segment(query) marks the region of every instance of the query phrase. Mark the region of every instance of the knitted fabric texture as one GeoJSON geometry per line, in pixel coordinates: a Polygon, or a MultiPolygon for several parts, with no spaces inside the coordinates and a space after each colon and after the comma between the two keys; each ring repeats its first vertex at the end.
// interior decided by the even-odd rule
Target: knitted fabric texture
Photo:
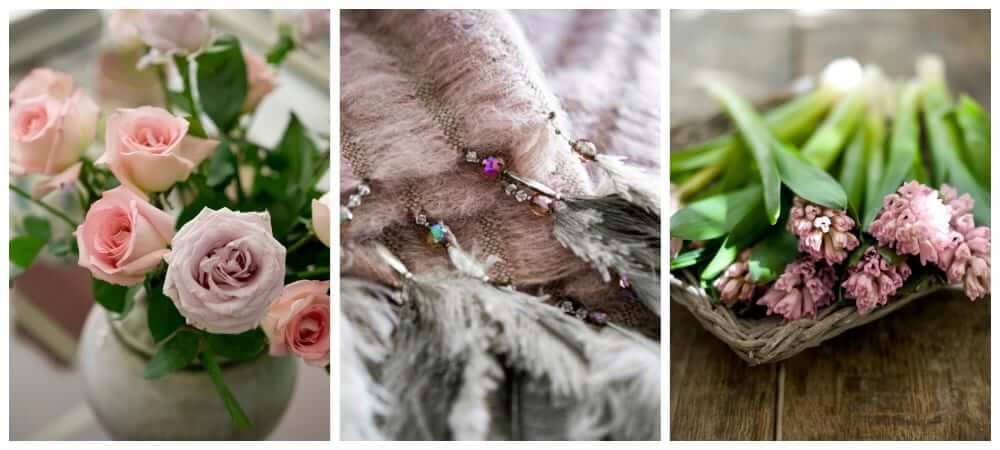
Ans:
{"type": "Polygon", "coordinates": [[[415,273],[449,268],[446,252],[424,244],[424,230],[413,222],[416,210],[447,224],[463,248],[478,258],[498,257],[489,275],[495,279],[506,279],[525,292],[573,296],[588,308],[607,310],[611,320],[658,334],[658,317],[627,297],[631,295],[613,283],[602,283],[598,273],[554,240],[552,218],[533,215],[527,206],[504,194],[502,183],[485,179],[463,157],[466,149],[503,158],[508,168],[568,195],[607,193],[606,177],[582,163],[549,125],[548,114],[554,112],[557,126],[570,137],[592,139],[604,153],[627,156],[630,162],[656,168],[659,162],[658,15],[654,12],[509,13],[500,11],[349,11],[341,15],[341,203],[365,179],[373,192],[353,211],[354,219],[340,229],[346,274],[396,285],[398,280],[371,254],[370,243],[382,242],[415,273]]]}

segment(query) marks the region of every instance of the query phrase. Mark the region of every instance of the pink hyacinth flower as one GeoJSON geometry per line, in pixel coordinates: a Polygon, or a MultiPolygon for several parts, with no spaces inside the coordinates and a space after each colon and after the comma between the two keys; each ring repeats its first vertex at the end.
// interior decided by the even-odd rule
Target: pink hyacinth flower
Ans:
{"type": "Polygon", "coordinates": [[[833,268],[809,257],[805,257],[788,264],[773,286],[755,303],[767,306],[767,315],[780,314],[787,320],[814,319],[819,308],[830,304],[834,298],[833,288],[836,280],[836,275],[833,268]]]}
{"type": "Polygon", "coordinates": [[[756,294],[758,294],[758,287],[751,277],[748,260],[750,255],[750,249],[745,249],[739,256],[736,262],[729,265],[721,276],[715,281],[714,286],[720,291],[720,300],[725,304],[730,307],[739,302],[751,302],[756,294]]]}
{"type": "Polygon", "coordinates": [[[873,245],[866,250],[861,260],[847,270],[849,274],[843,285],[847,297],[855,299],[859,314],[864,315],[879,306],[885,305],[890,297],[902,286],[904,281],[911,275],[911,270],[905,261],[897,265],[891,265],[873,245]]]}
{"type": "Polygon", "coordinates": [[[943,253],[938,264],[946,272],[949,283],[962,283],[966,293],[972,301],[990,294],[990,263],[991,233],[989,227],[976,227],[971,211],[974,205],[972,198],[967,194],[958,196],[954,188],[944,184],[941,188],[942,198],[952,212],[950,223],[952,230],[952,247],[943,253]]]}
{"type": "Polygon", "coordinates": [[[950,224],[953,209],[945,204],[934,189],[914,181],[909,181],[899,188],[897,192],[886,196],[880,215],[870,224],[869,231],[878,241],[881,246],[893,248],[900,255],[919,255],[921,264],[925,266],[927,262],[938,263],[940,254],[955,246],[954,239],[950,224]]]}
{"type": "Polygon", "coordinates": [[[808,254],[815,259],[826,261],[830,265],[840,263],[847,257],[848,253],[859,245],[858,239],[851,232],[855,225],[855,221],[847,215],[846,211],[827,208],[814,204],[796,196],[793,201],[793,205],[789,212],[789,219],[787,225],[787,229],[799,238],[799,250],[808,254]]]}

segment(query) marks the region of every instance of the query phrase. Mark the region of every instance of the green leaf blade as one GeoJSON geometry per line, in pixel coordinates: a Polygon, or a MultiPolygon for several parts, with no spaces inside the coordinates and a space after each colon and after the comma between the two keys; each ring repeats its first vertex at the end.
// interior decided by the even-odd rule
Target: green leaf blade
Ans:
{"type": "Polygon", "coordinates": [[[227,35],[219,38],[203,53],[196,57],[198,88],[202,109],[212,120],[224,135],[237,124],[248,90],[248,83],[246,65],[238,39],[227,35]]]}
{"type": "Polygon", "coordinates": [[[205,333],[205,341],[208,347],[213,353],[231,360],[241,361],[252,359],[260,355],[264,351],[268,344],[267,337],[261,328],[258,327],[243,333],[237,334],[217,334],[205,333]]]}
{"type": "Polygon", "coordinates": [[[777,146],[775,153],[775,158],[781,179],[796,195],[814,203],[834,209],[846,210],[848,205],[847,195],[843,188],[831,175],[807,161],[792,150],[784,146],[777,146]]]}
{"type": "Polygon", "coordinates": [[[96,302],[109,311],[119,314],[125,312],[127,292],[129,291],[129,287],[112,284],[96,278],[92,278],[92,293],[96,302]]]}
{"type": "Polygon", "coordinates": [[[194,360],[198,353],[200,339],[198,334],[191,330],[181,330],[170,339],[163,343],[145,367],[143,375],[145,379],[156,379],[177,371],[186,367],[194,360]]]}
{"type": "Polygon", "coordinates": [[[736,125],[745,142],[751,151],[759,172],[762,185],[765,209],[770,224],[776,223],[780,215],[781,193],[781,186],[780,177],[772,155],[772,143],[774,139],[763,120],[748,101],[740,97],[724,85],[717,83],[708,83],[706,86],[712,96],[721,104],[723,108],[736,125]]]}
{"type": "Polygon", "coordinates": [[[27,235],[23,235],[14,238],[9,241],[9,256],[11,264],[22,269],[28,269],[41,252],[46,242],[35,236],[27,235]]]}
{"type": "Polygon", "coordinates": [[[704,240],[718,238],[728,233],[761,202],[761,187],[757,185],[752,185],[740,190],[707,198],[690,204],[674,213],[670,218],[671,236],[687,240],[704,240]]]}
{"type": "Polygon", "coordinates": [[[171,299],[162,293],[163,281],[159,276],[147,278],[145,287],[148,311],[147,316],[147,325],[155,342],[160,342],[168,337],[184,325],[185,320],[179,312],[171,299]]]}

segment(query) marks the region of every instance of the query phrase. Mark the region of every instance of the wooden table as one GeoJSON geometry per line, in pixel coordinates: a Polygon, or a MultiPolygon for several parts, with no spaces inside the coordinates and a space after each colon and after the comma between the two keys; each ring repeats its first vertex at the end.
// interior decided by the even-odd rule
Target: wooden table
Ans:
{"type": "MultiPolygon", "coordinates": [[[[670,304],[670,438],[676,440],[869,440],[989,440],[990,299],[972,303],[959,292],[947,291],[922,298],[884,319],[846,333],[781,363],[751,368],[696,322],[686,309],[670,304]]],[[[671,117],[674,124],[714,114],[716,107],[693,83],[693,73],[704,68],[725,71],[739,92],[760,99],[801,75],[819,72],[829,60],[846,55],[877,64],[890,76],[912,76],[916,58],[925,52],[939,53],[945,59],[951,86],[989,106],[989,14],[978,12],[892,11],[836,12],[817,15],[775,11],[722,12],[677,12],[671,14],[671,117]]]]}

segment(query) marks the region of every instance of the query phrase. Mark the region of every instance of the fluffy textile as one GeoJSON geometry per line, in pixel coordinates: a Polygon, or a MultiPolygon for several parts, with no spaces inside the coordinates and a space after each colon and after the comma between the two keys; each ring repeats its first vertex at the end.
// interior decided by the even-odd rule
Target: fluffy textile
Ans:
{"type": "Polygon", "coordinates": [[[499,182],[484,180],[463,158],[462,148],[500,156],[519,174],[539,181],[566,194],[603,194],[611,191],[610,182],[602,172],[581,162],[548,125],[547,113],[555,112],[557,125],[571,137],[593,140],[602,153],[626,157],[628,162],[655,170],[659,164],[659,14],[654,11],[521,12],[483,11],[352,11],[341,14],[342,203],[362,179],[369,179],[373,192],[354,212],[354,220],[342,228],[345,258],[359,261],[352,275],[390,284],[397,282],[367,256],[368,242],[383,242],[416,273],[449,268],[447,254],[424,244],[422,229],[413,223],[412,211],[419,208],[436,220],[444,220],[469,252],[481,259],[491,255],[500,259],[489,272],[494,279],[508,277],[519,290],[553,296],[572,295],[590,308],[606,309],[611,321],[658,337],[660,319],[613,283],[602,283],[600,274],[553,238],[553,217],[538,217],[503,193],[499,182]]]}

